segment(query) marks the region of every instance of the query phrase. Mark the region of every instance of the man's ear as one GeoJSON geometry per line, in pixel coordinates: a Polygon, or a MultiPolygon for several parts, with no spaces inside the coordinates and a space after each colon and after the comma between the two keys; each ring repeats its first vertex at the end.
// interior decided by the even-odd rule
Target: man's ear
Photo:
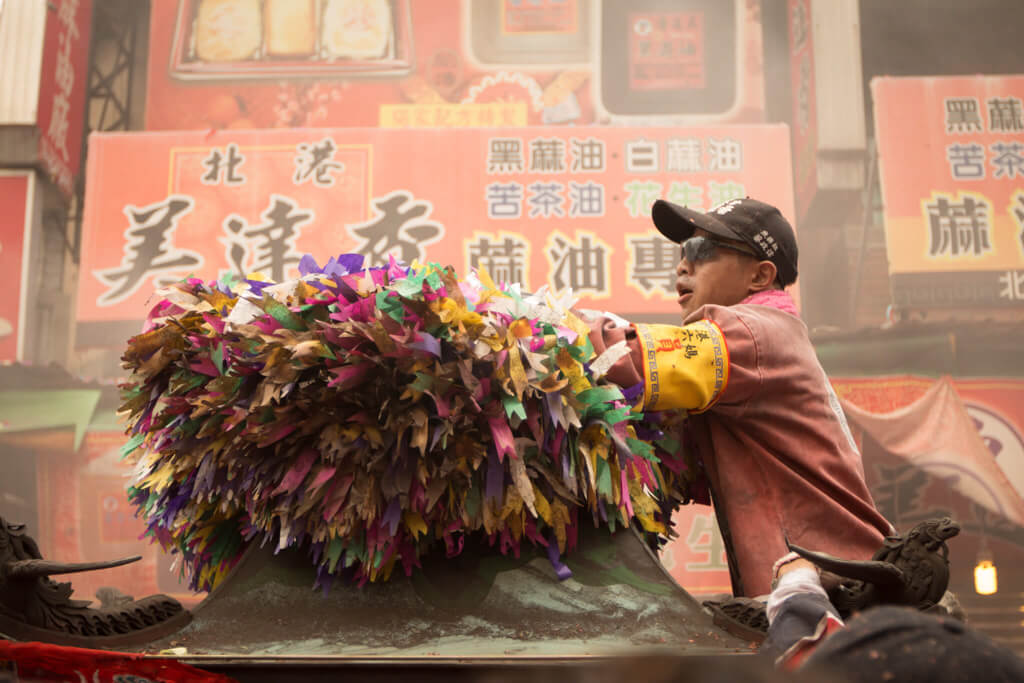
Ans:
{"type": "Polygon", "coordinates": [[[755,268],[751,274],[751,279],[749,289],[751,293],[758,292],[773,288],[777,275],[777,267],[770,261],[764,260],[757,263],[755,268]]]}

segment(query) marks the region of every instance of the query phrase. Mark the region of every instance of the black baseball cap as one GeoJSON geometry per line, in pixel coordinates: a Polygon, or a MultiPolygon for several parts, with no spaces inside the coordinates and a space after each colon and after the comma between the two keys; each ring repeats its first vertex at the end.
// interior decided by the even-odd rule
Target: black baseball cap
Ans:
{"type": "Polygon", "coordinates": [[[729,200],[703,213],[660,199],[655,202],[652,208],[652,219],[658,230],[666,237],[676,243],[680,243],[691,237],[698,227],[714,235],[743,242],[752,248],[757,256],[776,265],[779,281],[784,287],[793,283],[797,278],[798,249],[793,228],[777,208],[761,201],[747,197],[729,200]]]}

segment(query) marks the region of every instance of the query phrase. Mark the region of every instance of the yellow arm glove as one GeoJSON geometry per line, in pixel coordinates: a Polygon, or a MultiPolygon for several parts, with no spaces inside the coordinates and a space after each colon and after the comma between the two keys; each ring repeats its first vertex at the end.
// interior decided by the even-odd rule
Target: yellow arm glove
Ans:
{"type": "Polygon", "coordinates": [[[701,412],[710,408],[719,398],[727,385],[729,374],[728,350],[721,329],[713,321],[701,320],[682,327],[656,324],[634,324],[641,349],[644,380],[644,408],[650,410],[686,409],[692,412],[701,412]]]}

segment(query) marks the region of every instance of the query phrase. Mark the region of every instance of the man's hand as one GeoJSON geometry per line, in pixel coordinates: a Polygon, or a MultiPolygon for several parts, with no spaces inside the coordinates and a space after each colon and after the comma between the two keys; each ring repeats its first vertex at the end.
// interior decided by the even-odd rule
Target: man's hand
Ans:
{"type": "Polygon", "coordinates": [[[599,357],[610,346],[624,340],[630,348],[630,353],[616,361],[605,375],[608,380],[624,388],[631,387],[643,381],[642,369],[639,364],[640,350],[632,327],[622,327],[614,319],[603,317],[596,320],[584,320],[590,327],[589,338],[594,348],[595,357],[599,357]]]}

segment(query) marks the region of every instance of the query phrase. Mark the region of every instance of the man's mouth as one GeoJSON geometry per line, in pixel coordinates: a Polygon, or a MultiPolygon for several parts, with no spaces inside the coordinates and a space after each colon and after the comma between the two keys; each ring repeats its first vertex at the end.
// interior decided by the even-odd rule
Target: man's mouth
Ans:
{"type": "Polygon", "coordinates": [[[678,297],[678,301],[681,303],[687,300],[692,297],[693,291],[692,289],[686,286],[680,285],[677,284],[676,289],[678,297]]]}

